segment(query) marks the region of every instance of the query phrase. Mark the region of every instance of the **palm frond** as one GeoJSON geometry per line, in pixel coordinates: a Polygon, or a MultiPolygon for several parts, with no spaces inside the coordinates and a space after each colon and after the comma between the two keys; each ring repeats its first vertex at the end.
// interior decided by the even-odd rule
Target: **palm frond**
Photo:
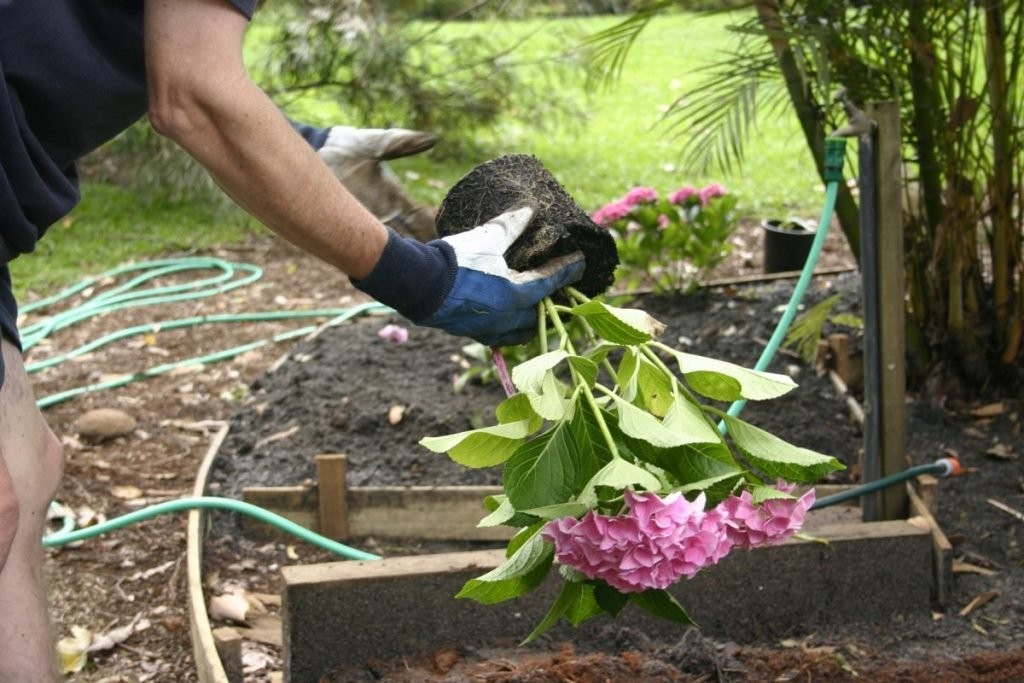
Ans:
{"type": "Polygon", "coordinates": [[[611,27],[587,37],[582,43],[582,47],[589,55],[588,61],[591,67],[591,72],[588,76],[586,85],[589,89],[607,88],[614,84],[620,77],[628,53],[639,35],[656,15],[674,4],[673,0],[655,0],[635,12],[626,19],[611,27]]]}
{"type": "Polygon", "coordinates": [[[662,119],[671,121],[669,127],[680,137],[686,138],[681,150],[682,163],[689,169],[704,172],[713,166],[729,173],[735,164],[742,164],[744,144],[749,138],[758,118],[760,92],[768,90],[768,106],[763,108],[773,113],[783,111],[786,103],[785,92],[778,78],[777,62],[767,43],[746,52],[729,56],[705,69],[707,76],[695,87],[685,93],[673,103],[662,119]]]}

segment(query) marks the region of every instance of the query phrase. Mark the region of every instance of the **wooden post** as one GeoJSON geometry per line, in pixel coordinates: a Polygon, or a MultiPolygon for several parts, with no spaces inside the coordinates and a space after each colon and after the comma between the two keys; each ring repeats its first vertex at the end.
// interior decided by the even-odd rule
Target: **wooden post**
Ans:
{"type": "MultiPolygon", "coordinates": [[[[890,101],[869,104],[865,113],[877,124],[873,134],[873,191],[862,195],[862,201],[873,201],[875,247],[861,254],[874,259],[872,264],[863,263],[865,278],[874,277],[873,286],[864,286],[865,299],[873,295],[874,301],[865,301],[865,312],[873,310],[873,315],[865,317],[865,324],[875,326],[874,330],[866,329],[865,368],[865,397],[869,427],[865,434],[865,450],[875,449],[877,458],[865,459],[864,480],[871,481],[900,472],[906,467],[905,366],[905,303],[901,165],[901,132],[898,103],[890,101]]],[[[864,499],[864,518],[868,521],[905,518],[908,512],[908,494],[903,486],[893,486],[864,499]]]]}
{"type": "Polygon", "coordinates": [[[850,369],[849,336],[843,333],[829,335],[827,342],[833,357],[833,365],[836,373],[848,387],[850,383],[850,369]]]}
{"type": "Polygon", "coordinates": [[[233,628],[227,627],[221,627],[212,631],[216,649],[224,668],[229,683],[243,683],[242,644],[243,639],[239,632],[233,628]]]}
{"type": "Polygon", "coordinates": [[[315,457],[318,482],[319,534],[334,540],[346,540],[349,535],[348,505],[346,480],[347,474],[347,456],[343,454],[322,454],[315,457]]]}

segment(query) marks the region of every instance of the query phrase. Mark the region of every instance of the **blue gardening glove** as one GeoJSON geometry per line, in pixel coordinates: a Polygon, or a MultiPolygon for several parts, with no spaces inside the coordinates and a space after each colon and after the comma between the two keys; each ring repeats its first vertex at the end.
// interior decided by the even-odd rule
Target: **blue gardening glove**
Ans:
{"type": "Polygon", "coordinates": [[[584,269],[583,255],[579,252],[554,259],[538,269],[520,272],[509,268],[503,254],[527,228],[533,216],[533,209],[523,208],[503,214],[476,228],[424,244],[398,235],[393,230],[377,265],[364,279],[351,281],[357,288],[394,309],[418,325],[437,328],[456,335],[469,337],[489,347],[529,342],[536,330],[537,303],[557,290],[580,279],[584,269]]]}

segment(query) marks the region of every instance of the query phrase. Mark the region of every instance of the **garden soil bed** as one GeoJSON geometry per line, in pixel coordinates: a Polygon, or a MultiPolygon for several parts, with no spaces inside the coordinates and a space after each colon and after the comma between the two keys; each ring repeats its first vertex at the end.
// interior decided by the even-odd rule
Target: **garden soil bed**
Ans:
{"type": "MultiPolygon", "coordinates": [[[[554,651],[531,647],[492,651],[469,648],[431,653],[414,653],[399,662],[374,662],[327,676],[325,680],[492,680],[517,681],[622,680],[827,680],[860,674],[867,680],[1012,680],[1024,676],[1024,654],[1016,650],[1024,625],[1024,611],[1012,596],[1022,577],[1020,540],[1024,524],[987,504],[988,497],[1021,507],[1022,482],[1016,462],[986,455],[986,450],[1019,450],[1018,405],[1006,404],[998,418],[969,419],[924,399],[908,402],[910,444],[907,465],[928,462],[957,451],[972,473],[942,485],[940,521],[959,543],[957,552],[992,575],[959,574],[949,611],[907,616],[894,623],[860,623],[826,632],[807,633],[796,623],[786,644],[715,641],[698,633],[670,643],[608,622],[602,639],[546,645],[554,651]],[[988,604],[959,617],[958,611],[979,595],[993,596],[988,604]]],[[[458,392],[452,387],[470,362],[462,341],[431,330],[411,329],[408,342],[399,344],[380,339],[378,330],[400,319],[375,318],[332,329],[296,347],[287,361],[255,383],[245,405],[232,416],[231,431],[213,467],[221,494],[240,496],[243,487],[297,484],[315,478],[313,459],[317,453],[347,453],[349,486],[499,484],[501,469],[468,470],[416,444],[421,437],[463,431],[490,419],[503,394],[497,382],[469,383],[458,392]]],[[[688,298],[647,296],[620,301],[620,305],[639,305],[667,325],[663,340],[699,354],[753,366],[792,290],[792,280],[706,290],[688,298]]],[[[800,388],[780,400],[748,404],[744,418],[794,443],[839,457],[849,468],[831,481],[856,484],[862,434],[830,380],[783,352],[769,369],[794,375],[800,388]]],[[[858,312],[859,274],[849,273],[815,279],[807,304],[840,292],[839,310],[858,312]]],[[[410,551],[396,546],[380,546],[375,539],[354,539],[392,555],[410,551]]]]}
{"type": "MultiPolygon", "coordinates": [[[[463,342],[414,328],[408,345],[389,345],[376,338],[377,318],[326,333],[317,341],[268,345],[227,362],[179,372],[80,397],[45,410],[46,418],[65,443],[66,475],[57,499],[81,515],[118,516],[147,503],[187,494],[219,420],[228,420],[232,428],[220,476],[224,494],[251,483],[294,483],[310,476],[313,452],[376,453],[354,469],[352,485],[409,482],[447,461],[416,449],[417,438],[474,419],[472,404],[484,416],[495,389],[473,386],[458,397],[449,391],[463,342]],[[134,433],[99,444],[78,438],[75,422],[86,410],[116,406],[138,420],[134,433]],[[406,405],[402,421],[392,426],[386,415],[395,404],[406,405]],[[343,410],[329,410],[319,404],[351,397],[343,410]],[[287,351],[289,361],[267,374],[287,351]]],[[[1022,510],[1020,402],[1004,401],[1002,411],[950,400],[911,397],[909,453],[914,462],[929,462],[954,449],[971,473],[941,484],[939,521],[955,543],[954,555],[975,569],[956,574],[949,607],[933,616],[890,624],[860,624],[825,632],[805,633],[798,623],[787,641],[744,643],[710,639],[696,631],[674,644],[658,644],[639,634],[610,629],[597,650],[567,643],[547,652],[539,649],[441,651],[403,662],[376,662],[357,672],[336,672],[334,680],[604,681],[609,680],[850,680],[895,681],[1023,681],[1024,589],[1021,541],[1024,523],[988,505],[990,497],[1022,510]]],[[[185,527],[182,517],[167,515],[82,544],[48,550],[46,565],[56,637],[69,636],[76,625],[101,633],[136,622],[130,637],[111,649],[90,653],[88,666],[69,680],[97,683],[198,680],[189,638],[184,569],[185,527]]],[[[265,277],[241,294],[166,306],[159,311],[130,309],[82,323],[32,352],[36,359],[138,323],[212,313],[347,306],[363,300],[337,272],[271,237],[213,255],[262,265],[265,277]]],[[[698,352],[752,363],[786,288],[739,287],[703,294],[684,303],[652,302],[650,310],[674,325],[664,337],[674,345],[686,337],[698,352]]],[[[105,378],[267,337],[299,325],[277,322],[167,330],[97,350],[86,358],[47,369],[34,378],[41,397],[105,378]]],[[[851,463],[859,451],[860,435],[833,389],[792,357],[781,356],[775,370],[797,365],[800,390],[768,407],[750,406],[744,416],[804,446],[828,451],[851,463]]],[[[282,565],[332,559],[302,543],[221,536],[208,542],[206,583],[211,595],[234,585],[262,595],[272,613],[282,565]]],[[[759,232],[749,224],[737,235],[738,251],[716,274],[726,278],[758,274],[759,232]]],[[[247,681],[269,681],[279,653],[273,645],[246,642],[243,652],[247,681]]],[[[840,240],[829,239],[823,266],[850,264],[840,240]]],[[[821,297],[838,278],[818,278],[812,296],[821,297]]],[[[363,547],[388,554],[397,550],[366,538],[363,547]]],[[[441,473],[462,482],[467,471],[450,467],[441,473]]]]}

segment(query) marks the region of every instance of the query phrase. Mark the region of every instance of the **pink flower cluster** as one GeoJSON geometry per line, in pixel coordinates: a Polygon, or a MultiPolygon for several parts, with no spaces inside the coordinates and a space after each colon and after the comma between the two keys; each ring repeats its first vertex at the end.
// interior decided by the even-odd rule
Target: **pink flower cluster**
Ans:
{"type": "MultiPolygon", "coordinates": [[[[628,191],[625,196],[598,209],[591,217],[593,221],[599,225],[608,226],[628,216],[634,207],[641,204],[657,202],[659,196],[656,190],[650,187],[638,186],[628,191]]],[[[713,198],[727,195],[725,187],[718,183],[711,183],[699,189],[691,185],[686,185],[669,194],[667,198],[670,203],[680,206],[685,206],[693,200],[705,205],[713,198]]],[[[659,216],[659,227],[663,227],[659,216]]]]}
{"type": "MultiPolygon", "coordinates": [[[[806,514],[816,499],[815,492],[811,489],[798,499],[770,499],[756,506],[749,491],[743,491],[740,496],[731,496],[717,506],[723,509],[726,521],[726,533],[732,546],[738,548],[747,549],[768,545],[779,545],[801,528],[806,514]]],[[[780,481],[776,488],[790,494],[795,486],[780,481]]]]}
{"type": "MultiPolygon", "coordinates": [[[[579,519],[568,517],[550,522],[541,533],[555,545],[555,558],[559,563],[573,568],[591,579],[599,579],[623,593],[666,588],[684,577],[693,578],[702,568],[716,564],[734,548],[750,548],[781,543],[799,529],[816,496],[812,490],[797,499],[775,499],[754,507],[749,492],[730,497],[711,510],[704,510],[706,500],[703,492],[692,503],[677,492],[663,498],[653,493],[624,492],[628,512],[615,516],[600,515],[591,510],[579,519]]],[[[780,489],[789,492],[793,487],[780,481],[780,489]]]]}

